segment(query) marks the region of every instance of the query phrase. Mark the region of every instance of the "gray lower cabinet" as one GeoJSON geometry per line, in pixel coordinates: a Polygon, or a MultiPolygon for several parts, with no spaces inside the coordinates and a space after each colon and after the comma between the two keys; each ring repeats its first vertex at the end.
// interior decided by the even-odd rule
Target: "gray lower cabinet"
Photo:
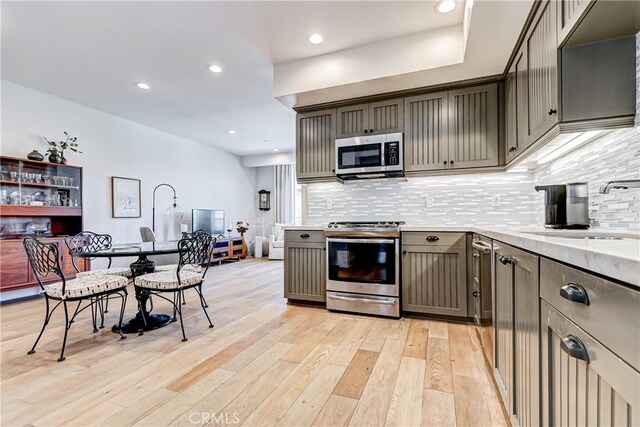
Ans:
{"type": "Polygon", "coordinates": [[[449,125],[448,158],[448,167],[452,169],[497,166],[499,162],[498,149],[499,145],[498,134],[498,92],[497,83],[454,90],[448,92],[449,111],[448,116],[449,125]]]}
{"type": "Polygon", "coordinates": [[[537,12],[532,25],[525,39],[527,57],[528,113],[527,140],[529,144],[537,140],[559,121],[558,68],[556,5],[554,0],[544,0],[537,12]]]}
{"type": "Polygon", "coordinates": [[[519,426],[538,426],[540,422],[539,333],[540,328],[539,307],[539,257],[499,242],[494,242],[496,309],[496,374],[507,409],[519,426]]]}
{"type": "MultiPolygon", "coordinates": [[[[541,305],[542,325],[542,381],[543,397],[542,401],[543,425],[556,426],[588,425],[599,426],[637,426],[640,422],[640,373],[606,347],[543,300],[541,305]]],[[[611,333],[615,333],[616,326],[611,323],[611,333]]],[[[628,339],[637,341],[639,337],[635,336],[628,339]]],[[[600,319],[603,323],[608,319],[600,319]]]]}
{"type": "MultiPolygon", "coordinates": [[[[284,281],[285,285],[285,298],[301,301],[326,302],[326,246],[325,242],[313,242],[287,241],[285,237],[284,281]]],[[[302,233],[311,235],[311,240],[313,240],[313,233],[302,233]]]]}
{"type": "Polygon", "coordinates": [[[386,133],[403,132],[403,109],[404,105],[402,99],[393,99],[389,100],[343,107],[337,109],[337,138],[343,138],[357,136],[381,134],[386,133]]]}
{"type": "Polygon", "coordinates": [[[336,109],[329,109],[296,115],[296,166],[297,178],[303,180],[307,179],[330,178],[335,177],[335,158],[334,154],[336,121],[336,109]]]}
{"type": "Polygon", "coordinates": [[[464,317],[468,317],[467,306],[467,284],[465,235],[461,233],[424,233],[403,233],[402,250],[402,310],[408,312],[464,317]],[[439,240],[425,240],[436,236],[439,240]]]}

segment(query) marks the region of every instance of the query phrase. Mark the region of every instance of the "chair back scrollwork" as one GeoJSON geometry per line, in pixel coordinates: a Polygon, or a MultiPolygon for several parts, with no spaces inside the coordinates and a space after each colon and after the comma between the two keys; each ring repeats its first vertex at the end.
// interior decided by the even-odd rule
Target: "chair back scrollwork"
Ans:
{"type": "Polygon", "coordinates": [[[204,267],[203,276],[205,276],[210,262],[211,252],[216,240],[208,233],[201,230],[198,230],[192,233],[183,233],[182,239],[178,242],[178,246],[180,257],[177,272],[179,281],[180,279],[179,275],[181,269],[186,265],[198,265],[204,267]]]}
{"type": "Polygon", "coordinates": [[[62,282],[62,290],[63,296],[65,289],[65,278],[62,272],[59,259],[59,251],[56,243],[51,243],[47,244],[40,242],[37,238],[28,237],[23,240],[23,245],[27,254],[31,267],[42,290],[45,290],[41,279],[52,272],[60,277],[62,282]]]}
{"type": "MultiPolygon", "coordinates": [[[[107,234],[100,234],[89,231],[84,231],[76,235],[67,237],[66,236],[65,242],[68,249],[72,256],[72,263],[77,272],[80,271],[76,264],[76,260],[78,256],[78,253],[95,253],[104,250],[110,249],[112,246],[112,237],[107,234]]],[[[109,262],[108,269],[111,265],[111,258],[108,258],[109,262]]]]}

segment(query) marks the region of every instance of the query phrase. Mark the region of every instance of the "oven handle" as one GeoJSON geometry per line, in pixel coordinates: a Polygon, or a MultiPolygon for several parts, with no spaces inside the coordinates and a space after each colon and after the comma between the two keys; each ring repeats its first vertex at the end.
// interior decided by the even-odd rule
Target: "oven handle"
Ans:
{"type": "Polygon", "coordinates": [[[369,239],[347,238],[329,238],[326,240],[330,243],[364,243],[379,244],[383,244],[387,243],[392,244],[396,242],[396,239],[369,239]]]}
{"type": "Polygon", "coordinates": [[[472,247],[486,253],[491,251],[491,247],[488,246],[483,242],[479,240],[473,240],[472,243],[472,247]]]}
{"type": "Polygon", "coordinates": [[[378,299],[359,298],[355,298],[340,296],[329,294],[328,296],[329,298],[339,300],[351,302],[358,302],[371,303],[388,305],[392,305],[396,304],[396,299],[384,299],[376,300],[378,299]]]}

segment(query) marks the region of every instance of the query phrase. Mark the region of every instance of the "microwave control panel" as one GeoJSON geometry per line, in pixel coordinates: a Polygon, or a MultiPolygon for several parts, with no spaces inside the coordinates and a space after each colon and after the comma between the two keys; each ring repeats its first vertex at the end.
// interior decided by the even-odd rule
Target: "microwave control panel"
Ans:
{"type": "Polygon", "coordinates": [[[385,145],[385,165],[390,166],[395,166],[400,164],[399,151],[399,144],[398,140],[393,142],[387,142],[385,145]]]}

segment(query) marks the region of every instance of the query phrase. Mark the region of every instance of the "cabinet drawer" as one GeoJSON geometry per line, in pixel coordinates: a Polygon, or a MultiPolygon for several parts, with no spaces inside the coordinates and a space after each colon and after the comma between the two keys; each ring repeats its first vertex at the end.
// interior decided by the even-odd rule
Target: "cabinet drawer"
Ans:
{"type": "Polygon", "coordinates": [[[318,243],[325,242],[325,235],[323,230],[285,230],[285,242],[289,243],[296,242],[301,242],[318,243]]]}
{"type": "Polygon", "coordinates": [[[543,421],[541,425],[557,426],[566,425],[597,425],[626,426],[637,425],[640,412],[640,374],[597,340],[546,303],[541,302],[542,326],[542,388],[543,402],[542,407],[543,421]]]}
{"type": "Polygon", "coordinates": [[[439,232],[402,232],[402,245],[427,245],[431,246],[435,245],[450,246],[465,246],[466,243],[465,238],[465,233],[439,232]]]}
{"type": "Polygon", "coordinates": [[[638,338],[640,334],[640,292],[630,289],[618,284],[572,268],[544,259],[541,263],[540,275],[541,279],[541,297],[570,319],[637,369],[640,369],[640,342],[638,338]],[[562,296],[561,292],[566,295],[568,291],[577,297],[582,288],[588,299],[588,305],[584,303],[570,300],[562,296]]]}

